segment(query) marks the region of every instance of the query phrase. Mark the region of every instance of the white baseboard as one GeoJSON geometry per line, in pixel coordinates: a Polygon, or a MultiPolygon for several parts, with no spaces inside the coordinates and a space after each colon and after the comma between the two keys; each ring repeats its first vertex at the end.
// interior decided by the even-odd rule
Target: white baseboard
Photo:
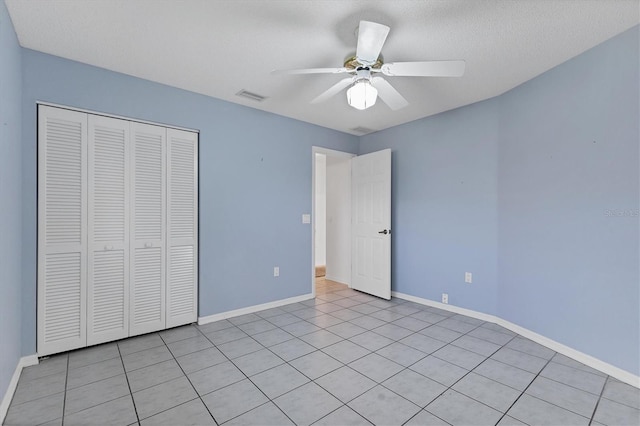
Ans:
{"type": "Polygon", "coordinates": [[[263,310],[282,306],[307,300],[314,298],[313,293],[275,301],[234,310],[198,318],[198,324],[201,325],[238,316],[257,312],[263,310]]]}
{"type": "Polygon", "coordinates": [[[16,390],[21,373],[23,368],[34,365],[39,363],[37,355],[28,355],[30,356],[21,357],[19,360],[4,396],[0,405],[0,424],[3,424],[12,399],[16,390]]]}
{"type": "Polygon", "coordinates": [[[325,275],[324,279],[336,282],[340,284],[342,284],[346,285],[350,287],[350,285],[347,280],[341,278],[333,277],[329,275],[325,275]]]}
{"type": "Polygon", "coordinates": [[[395,297],[420,304],[434,307],[456,313],[468,316],[485,321],[491,322],[495,322],[498,318],[494,316],[480,312],[434,301],[393,291],[391,293],[393,297],[395,297]]]}
{"type": "Polygon", "coordinates": [[[640,388],[640,377],[632,373],[617,367],[572,348],[537,333],[498,317],[480,312],[434,301],[393,291],[392,296],[402,299],[464,315],[481,320],[494,323],[555,351],[615,378],[632,386],[640,388]]]}

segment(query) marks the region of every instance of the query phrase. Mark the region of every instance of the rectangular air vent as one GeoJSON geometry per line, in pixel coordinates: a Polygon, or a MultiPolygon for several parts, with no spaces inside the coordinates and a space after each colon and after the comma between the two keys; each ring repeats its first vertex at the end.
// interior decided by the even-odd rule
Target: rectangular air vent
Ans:
{"type": "Polygon", "coordinates": [[[357,127],[350,129],[352,132],[357,133],[363,135],[375,132],[375,130],[360,126],[358,127],[357,127]]]}
{"type": "Polygon", "coordinates": [[[243,89],[236,93],[237,97],[238,96],[253,100],[254,101],[261,102],[267,98],[267,97],[254,93],[250,92],[246,90],[243,89]]]}

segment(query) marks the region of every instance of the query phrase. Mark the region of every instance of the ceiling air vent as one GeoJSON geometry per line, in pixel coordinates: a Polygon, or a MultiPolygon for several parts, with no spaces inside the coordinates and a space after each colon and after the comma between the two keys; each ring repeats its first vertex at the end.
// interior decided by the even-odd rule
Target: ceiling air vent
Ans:
{"type": "Polygon", "coordinates": [[[361,134],[362,135],[371,133],[375,131],[375,130],[360,126],[358,127],[357,127],[350,129],[352,132],[361,134]]]}
{"type": "Polygon", "coordinates": [[[242,97],[253,100],[254,101],[261,102],[267,98],[267,97],[254,93],[250,92],[246,90],[243,89],[236,93],[237,96],[242,97]]]}

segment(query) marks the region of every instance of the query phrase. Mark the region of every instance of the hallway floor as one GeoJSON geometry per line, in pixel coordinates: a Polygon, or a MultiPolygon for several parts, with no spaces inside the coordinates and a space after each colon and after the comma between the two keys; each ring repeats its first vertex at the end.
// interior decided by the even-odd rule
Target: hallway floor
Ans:
{"type": "Polygon", "coordinates": [[[397,299],[386,301],[350,289],[340,284],[319,278],[315,299],[202,325],[190,325],[58,355],[23,370],[5,425],[81,425],[98,424],[185,425],[189,424],[262,425],[448,425],[601,425],[640,425],[640,391],[492,323],[397,299]]]}

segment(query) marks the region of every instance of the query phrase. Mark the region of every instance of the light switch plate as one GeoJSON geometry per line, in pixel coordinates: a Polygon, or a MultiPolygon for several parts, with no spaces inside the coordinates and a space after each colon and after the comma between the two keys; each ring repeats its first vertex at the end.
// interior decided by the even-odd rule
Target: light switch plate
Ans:
{"type": "Polygon", "coordinates": [[[302,214],[302,223],[305,224],[310,224],[311,222],[311,215],[309,214],[302,214]]]}

